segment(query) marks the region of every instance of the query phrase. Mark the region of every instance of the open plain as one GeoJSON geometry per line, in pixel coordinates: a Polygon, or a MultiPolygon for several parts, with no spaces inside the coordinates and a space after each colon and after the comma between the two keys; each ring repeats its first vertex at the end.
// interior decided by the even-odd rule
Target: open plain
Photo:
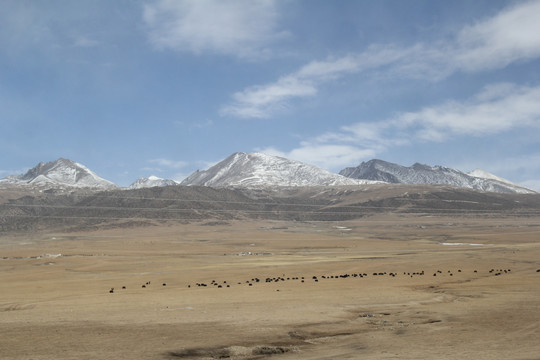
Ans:
{"type": "Polygon", "coordinates": [[[62,231],[57,228],[2,233],[0,244],[0,359],[56,359],[371,359],[540,359],[540,271],[540,216],[505,213],[466,215],[459,213],[431,215],[388,211],[354,219],[335,221],[304,221],[246,218],[168,222],[151,225],[62,231]]]}

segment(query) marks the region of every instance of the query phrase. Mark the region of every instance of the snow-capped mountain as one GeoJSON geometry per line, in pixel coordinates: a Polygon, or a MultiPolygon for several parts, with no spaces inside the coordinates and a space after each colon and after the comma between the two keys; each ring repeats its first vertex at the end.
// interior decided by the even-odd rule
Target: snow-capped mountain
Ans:
{"type": "Polygon", "coordinates": [[[417,184],[444,184],[453,186],[485,191],[505,193],[535,193],[535,191],[522,187],[507,180],[498,177],[481,170],[476,170],[468,174],[455,169],[441,166],[429,166],[416,163],[410,167],[407,167],[375,159],[367,162],[362,162],[359,166],[346,168],[338,173],[349,178],[376,180],[392,183],[417,184]]]}
{"type": "Polygon", "coordinates": [[[83,165],[67,159],[61,158],[53,162],[43,163],[41,162],[36,166],[24,174],[13,176],[9,176],[1,180],[0,183],[18,185],[32,185],[46,187],[67,187],[90,188],[112,189],[117,187],[115,184],[100,177],[83,165]]]}
{"type": "Polygon", "coordinates": [[[147,178],[143,177],[138,179],[127,188],[130,189],[136,189],[152,187],[161,187],[165,186],[178,185],[179,183],[173,180],[165,179],[160,178],[155,176],[150,176],[147,178]]]}
{"type": "Polygon", "coordinates": [[[318,186],[351,185],[374,183],[374,181],[350,179],[304,163],[283,158],[259,153],[243,153],[239,152],[232,155],[215,165],[204,171],[196,171],[181,182],[181,185],[194,185],[220,187],[246,187],[269,186],[318,186]]]}

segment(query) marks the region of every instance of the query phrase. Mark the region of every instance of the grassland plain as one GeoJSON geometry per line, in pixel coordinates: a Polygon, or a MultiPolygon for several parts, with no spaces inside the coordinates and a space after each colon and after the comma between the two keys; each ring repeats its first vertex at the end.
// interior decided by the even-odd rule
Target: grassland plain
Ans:
{"type": "Polygon", "coordinates": [[[311,222],[266,220],[196,221],[184,224],[173,223],[153,226],[72,232],[39,232],[2,235],[0,246],[0,350],[2,359],[254,359],[271,357],[278,359],[414,359],[422,358],[535,359],[540,352],[540,272],[540,218],[533,216],[427,216],[387,213],[346,221],[311,222]]]}

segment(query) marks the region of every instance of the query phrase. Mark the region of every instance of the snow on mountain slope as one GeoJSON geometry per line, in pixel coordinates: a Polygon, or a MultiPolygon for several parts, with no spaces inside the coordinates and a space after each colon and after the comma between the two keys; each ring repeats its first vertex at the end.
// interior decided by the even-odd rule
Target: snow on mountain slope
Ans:
{"type": "Polygon", "coordinates": [[[239,153],[232,154],[232,155],[215,165],[204,171],[197,171],[186,178],[180,185],[194,185],[220,187],[244,187],[267,186],[317,186],[350,185],[373,183],[373,181],[350,179],[307,164],[261,153],[239,153]]]}
{"type": "Polygon", "coordinates": [[[416,163],[410,167],[407,167],[375,159],[367,162],[363,162],[358,166],[343,169],[340,174],[347,177],[358,179],[378,180],[393,183],[416,184],[444,184],[453,186],[485,191],[507,193],[535,193],[534,191],[520,186],[509,181],[499,178],[494,175],[481,171],[472,172],[477,175],[467,174],[455,169],[439,166],[429,166],[416,163]]]}
{"type": "Polygon", "coordinates": [[[173,180],[164,179],[154,176],[150,176],[147,178],[143,177],[138,179],[127,188],[130,189],[136,189],[152,187],[160,187],[165,186],[178,185],[178,182],[177,182],[173,180]]]}
{"type": "Polygon", "coordinates": [[[45,187],[64,187],[96,188],[109,189],[118,187],[113,183],[100,177],[92,171],[83,165],[67,159],[61,158],[53,162],[49,162],[45,164],[41,162],[36,166],[23,175],[13,176],[9,176],[1,180],[0,183],[19,185],[33,185],[45,187]]]}

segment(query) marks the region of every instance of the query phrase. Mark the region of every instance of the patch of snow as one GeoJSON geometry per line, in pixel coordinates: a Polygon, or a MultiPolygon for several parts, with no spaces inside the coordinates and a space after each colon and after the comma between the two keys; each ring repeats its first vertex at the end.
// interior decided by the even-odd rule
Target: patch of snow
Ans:
{"type": "Polygon", "coordinates": [[[448,246],[483,246],[486,244],[472,243],[450,243],[444,242],[446,243],[440,243],[441,245],[448,246]]]}

